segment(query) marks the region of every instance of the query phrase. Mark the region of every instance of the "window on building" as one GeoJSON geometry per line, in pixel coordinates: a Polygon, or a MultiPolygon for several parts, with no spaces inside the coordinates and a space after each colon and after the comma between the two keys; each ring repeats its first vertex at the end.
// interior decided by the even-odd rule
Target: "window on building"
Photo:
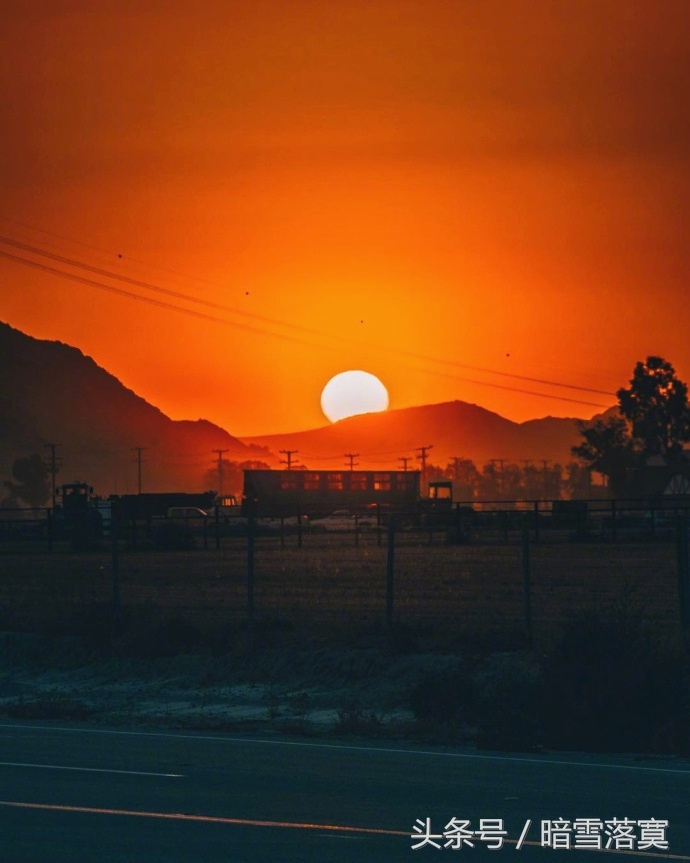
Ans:
{"type": "Polygon", "coordinates": [[[358,490],[365,491],[367,488],[367,473],[353,471],[348,474],[349,486],[351,490],[358,490]]]}
{"type": "Polygon", "coordinates": [[[305,472],[304,477],[303,488],[306,490],[310,490],[319,489],[321,482],[321,474],[318,472],[305,472]]]}
{"type": "Polygon", "coordinates": [[[389,491],[391,488],[391,476],[390,472],[376,472],[374,475],[374,489],[378,491],[389,491]]]}

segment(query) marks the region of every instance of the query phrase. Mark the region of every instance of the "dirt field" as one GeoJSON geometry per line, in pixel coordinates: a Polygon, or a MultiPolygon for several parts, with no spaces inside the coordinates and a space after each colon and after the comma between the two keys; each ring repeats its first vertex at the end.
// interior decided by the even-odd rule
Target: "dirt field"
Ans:
{"type": "MultiPolygon", "coordinates": [[[[533,544],[530,549],[530,598],[533,650],[526,650],[526,610],[521,545],[468,546],[401,544],[395,550],[392,627],[386,627],[387,550],[370,535],[355,547],[351,537],[310,537],[300,549],[293,536],[283,549],[278,540],[263,539],[255,547],[254,624],[248,628],[247,553],[241,539],[220,550],[180,552],[121,551],[118,562],[122,628],[113,641],[113,560],[109,553],[0,554],[0,714],[13,717],[202,728],[257,728],[313,734],[324,733],[395,736],[411,739],[422,733],[411,708],[411,692],[430,681],[467,679],[487,667],[507,670],[509,687],[531,680],[535,665],[580,613],[599,609],[617,620],[640,624],[674,646],[680,642],[675,544],[533,544]]],[[[474,730],[455,723],[434,728],[432,740],[473,740],[474,730]]]]}
{"type": "MultiPolygon", "coordinates": [[[[547,641],[581,610],[596,609],[637,616],[672,637],[679,632],[677,569],[675,543],[532,544],[530,548],[530,601],[531,625],[535,646],[547,641]]],[[[396,547],[393,586],[393,620],[399,623],[432,626],[453,631],[460,638],[482,633],[505,637],[524,632],[527,624],[523,564],[519,544],[490,546],[410,545],[396,547]]],[[[297,626],[343,628],[386,621],[387,551],[370,536],[357,547],[346,537],[311,537],[301,549],[291,537],[283,549],[277,540],[258,541],[254,558],[253,604],[255,619],[281,621],[297,626]]],[[[144,609],[157,616],[184,618],[200,627],[213,627],[248,619],[247,554],[240,539],[221,550],[177,552],[121,551],[119,558],[119,594],[122,607],[144,609]]],[[[51,554],[0,555],[0,629],[36,630],[93,606],[112,602],[114,594],[112,557],[107,553],[76,554],[59,550],[51,554]]]]}

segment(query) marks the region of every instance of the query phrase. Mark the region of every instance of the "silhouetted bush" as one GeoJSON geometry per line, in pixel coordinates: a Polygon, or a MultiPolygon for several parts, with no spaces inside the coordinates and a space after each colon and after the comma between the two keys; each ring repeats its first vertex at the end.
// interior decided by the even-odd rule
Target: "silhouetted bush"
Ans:
{"type": "Polygon", "coordinates": [[[599,751],[652,751],[659,748],[660,735],[669,737],[662,748],[683,748],[683,729],[687,727],[688,709],[688,667],[686,659],[658,646],[650,637],[640,620],[616,619],[597,613],[590,613],[579,618],[567,631],[545,663],[545,683],[548,694],[544,716],[547,743],[550,747],[599,751]]]}
{"type": "Polygon", "coordinates": [[[189,620],[179,617],[171,617],[156,621],[152,621],[148,624],[140,622],[137,626],[128,633],[126,652],[135,657],[151,659],[194,653],[203,648],[203,639],[200,630],[189,620]]]}
{"type": "Polygon", "coordinates": [[[480,665],[473,676],[475,699],[475,715],[477,726],[477,745],[484,748],[506,750],[533,750],[541,747],[543,740],[544,681],[541,667],[530,654],[502,653],[488,656],[480,665]]]}
{"type": "Polygon", "coordinates": [[[416,628],[409,624],[398,622],[394,622],[387,630],[385,643],[386,651],[392,655],[401,655],[414,653],[419,650],[419,636],[416,628]]]}
{"type": "Polygon", "coordinates": [[[412,687],[409,700],[410,709],[416,719],[425,722],[444,723],[468,719],[471,714],[474,695],[471,674],[468,666],[463,664],[443,672],[428,676],[412,687]]]}

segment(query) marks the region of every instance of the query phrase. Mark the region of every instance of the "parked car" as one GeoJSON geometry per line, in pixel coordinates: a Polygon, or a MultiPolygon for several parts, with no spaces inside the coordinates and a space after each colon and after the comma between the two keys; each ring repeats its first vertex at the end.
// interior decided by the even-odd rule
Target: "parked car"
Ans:
{"type": "Polygon", "coordinates": [[[179,520],[186,522],[194,522],[203,524],[208,518],[207,512],[198,507],[180,506],[168,508],[165,518],[179,520]]]}
{"type": "Polygon", "coordinates": [[[348,510],[337,510],[325,517],[310,519],[309,524],[309,529],[313,531],[354,531],[356,527],[359,529],[368,529],[375,526],[375,521],[367,516],[361,516],[348,510]]]}
{"type": "Polygon", "coordinates": [[[286,516],[281,519],[280,517],[266,517],[257,519],[255,523],[257,528],[270,532],[279,532],[283,530],[289,533],[296,532],[298,529],[307,530],[309,525],[309,520],[306,515],[298,516],[286,516]]]}

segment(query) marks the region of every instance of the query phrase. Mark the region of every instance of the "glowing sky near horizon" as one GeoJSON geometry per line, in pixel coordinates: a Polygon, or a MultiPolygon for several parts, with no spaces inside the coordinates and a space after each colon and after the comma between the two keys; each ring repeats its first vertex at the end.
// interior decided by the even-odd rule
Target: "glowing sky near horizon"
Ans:
{"type": "Polygon", "coordinates": [[[0,289],[0,319],[29,334],[75,345],[173,418],[208,418],[237,435],[265,434],[323,425],[319,398],[325,380],[346,369],[364,369],[387,383],[391,408],[462,399],[520,421],[543,415],[590,416],[612,403],[638,360],[655,353],[673,362],[681,379],[690,379],[690,345],[685,318],[690,251],[687,238],[690,5],[682,0],[572,0],[565,5],[547,0],[331,0],[112,2],[8,0],[0,38],[0,238],[0,289]]]}

